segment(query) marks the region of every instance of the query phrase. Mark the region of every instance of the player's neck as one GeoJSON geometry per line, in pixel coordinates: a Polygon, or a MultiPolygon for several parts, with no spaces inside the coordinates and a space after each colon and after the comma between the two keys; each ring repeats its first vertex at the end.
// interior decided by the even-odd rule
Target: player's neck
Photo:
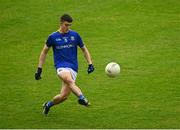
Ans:
{"type": "Polygon", "coordinates": [[[61,27],[57,30],[61,33],[64,34],[64,33],[68,33],[70,31],[68,30],[63,30],[61,27]]]}

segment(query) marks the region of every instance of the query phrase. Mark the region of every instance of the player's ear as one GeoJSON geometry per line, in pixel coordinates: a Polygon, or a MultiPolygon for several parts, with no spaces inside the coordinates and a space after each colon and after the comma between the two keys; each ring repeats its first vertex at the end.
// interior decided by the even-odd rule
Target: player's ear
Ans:
{"type": "Polygon", "coordinates": [[[60,21],[60,25],[62,25],[64,22],[65,21],[60,21]]]}

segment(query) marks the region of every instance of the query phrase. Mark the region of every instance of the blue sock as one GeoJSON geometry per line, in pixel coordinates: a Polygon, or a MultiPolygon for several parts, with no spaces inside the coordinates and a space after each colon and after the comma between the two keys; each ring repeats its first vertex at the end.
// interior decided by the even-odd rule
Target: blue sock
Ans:
{"type": "Polygon", "coordinates": [[[45,105],[50,108],[51,107],[54,105],[52,101],[50,101],[45,105]]]}
{"type": "Polygon", "coordinates": [[[80,98],[81,100],[85,98],[82,94],[79,96],[79,100],[80,98]]]}

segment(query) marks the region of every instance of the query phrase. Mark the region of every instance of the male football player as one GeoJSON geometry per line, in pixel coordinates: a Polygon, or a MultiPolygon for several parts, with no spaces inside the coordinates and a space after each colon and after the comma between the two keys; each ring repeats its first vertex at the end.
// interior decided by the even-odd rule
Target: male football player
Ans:
{"type": "Polygon", "coordinates": [[[47,115],[51,107],[60,103],[66,100],[72,91],[78,98],[78,103],[85,106],[89,106],[90,102],[84,96],[82,92],[79,87],[75,83],[78,70],[77,49],[78,45],[80,47],[88,64],[88,71],[87,69],[88,74],[94,71],[94,67],[92,63],[91,56],[88,50],[84,44],[80,36],[76,31],[70,30],[70,26],[72,25],[73,20],[71,16],[67,14],[65,14],[60,17],[60,26],[58,30],[50,35],[49,36],[42,50],[39,58],[39,62],[37,70],[35,74],[35,79],[37,80],[41,79],[42,68],[46,58],[46,56],[50,48],[52,47],[53,51],[54,60],[54,64],[57,72],[58,77],[62,80],[62,87],[60,93],[54,97],[52,101],[49,101],[43,104],[43,112],[46,116],[47,115]]]}

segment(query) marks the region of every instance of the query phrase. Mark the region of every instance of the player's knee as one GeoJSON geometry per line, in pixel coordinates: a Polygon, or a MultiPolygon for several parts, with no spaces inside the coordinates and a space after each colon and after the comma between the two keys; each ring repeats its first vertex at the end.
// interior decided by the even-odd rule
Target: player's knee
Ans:
{"type": "Polygon", "coordinates": [[[63,81],[69,85],[73,84],[74,82],[74,80],[70,78],[66,77],[68,78],[63,79],[65,80],[63,81]]]}

